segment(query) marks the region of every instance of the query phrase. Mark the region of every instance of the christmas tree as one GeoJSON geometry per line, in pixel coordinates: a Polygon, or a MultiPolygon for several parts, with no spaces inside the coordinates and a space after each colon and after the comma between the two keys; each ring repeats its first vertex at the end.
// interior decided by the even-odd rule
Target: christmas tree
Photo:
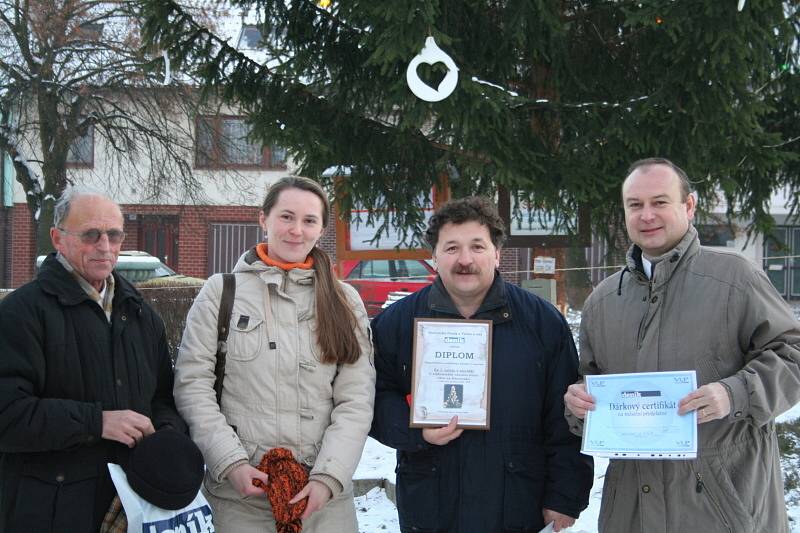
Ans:
{"type": "MultiPolygon", "coordinates": [[[[800,9],[795,2],[775,0],[626,0],[392,0],[268,0],[227,2],[258,26],[268,61],[256,63],[195,19],[192,5],[166,0],[144,1],[144,34],[150,45],[168,51],[174,66],[195,77],[208,96],[239,104],[250,117],[255,137],[287,147],[305,175],[319,177],[331,166],[346,167],[346,179],[336,181],[337,195],[346,210],[355,200],[373,208],[398,208],[398,222],[410,228],[419,227],[419,211],[407,208],[445,177],[455,196],[473,193],[495,194],[499,185],[516,192],[536,206],[571,216],[582,205],[590,206],[595,226],[604,226],[619,213],[620,183],[630,162],[648,156],[666,156],[689,171],[703,205],[721,193],[739,216],[752,217],[761,231],[772,223],[764,207],[773,189],[796,186],[800,177],[800,83],[798,76],[800,9]],[[459,68],[456,90],[440,102],[427,102],[413,95],[406,82],[406,69],[430,35],[459,68]]],[[[419,67],[419,77],[435,88],[449,69],[440,63],[419,67]]]]}

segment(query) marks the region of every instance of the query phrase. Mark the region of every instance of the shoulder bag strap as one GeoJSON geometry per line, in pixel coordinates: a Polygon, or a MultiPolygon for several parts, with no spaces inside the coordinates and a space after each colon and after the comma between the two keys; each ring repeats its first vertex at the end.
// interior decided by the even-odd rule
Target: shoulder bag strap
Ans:
{"type": "Polygon", "coordinates": [[[226,363],[227,347],[227,340],[228,336],[233,304],[236,290],[236,283],[235,274],[227,273],[223,275],[223,288],[219,306],[217,330],[218,336],[218,341],[216,357],[215,372],[216,377],[214,387],[216,394],[217,403],[220,404],[226,363]]]}

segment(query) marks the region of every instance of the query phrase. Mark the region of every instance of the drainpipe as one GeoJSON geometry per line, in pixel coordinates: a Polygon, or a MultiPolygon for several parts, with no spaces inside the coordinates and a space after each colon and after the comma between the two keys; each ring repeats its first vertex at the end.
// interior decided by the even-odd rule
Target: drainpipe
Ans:
{"type": "Polygon", "coordinates": [[[7,287],[10,285],[10,264],[11,232],[10,224],[11,218],[11,208],[13,204],[13,190],[11,184],[12,168],[10,159],[5,152],[0,151],[0,200],[2,201],[0,209],[0,227],[2,230],[2,238],[0,238],[0,245],[2,248],[0,251],[0,288],[7,287]]]}
{"type": "Polygon", "coordinates": [[[10,208],[8,207],[13,207],[13,187],[14,173],[13,164],[8,154],[3,153],[3,163],[0,169],[0,181],[2,181],[2,193],[1,195],[3,203],[3,207],[10,208]]]}
{"type": "MultiPolygon", "coordinates": [[[[0,287],[6,287],[10,286],[11,266],[11,210],[13,207],[13,180],[15,175],[11,158],[4,151],[0,151],[0,206],[0,215],[3,219],[0,228],[2,228],[2,237],[0,240],[0,245],[3,249],[0,252],[0,287]]],[[[2,115],[0,115],[0,120],[2,120],[2,115]]]]}

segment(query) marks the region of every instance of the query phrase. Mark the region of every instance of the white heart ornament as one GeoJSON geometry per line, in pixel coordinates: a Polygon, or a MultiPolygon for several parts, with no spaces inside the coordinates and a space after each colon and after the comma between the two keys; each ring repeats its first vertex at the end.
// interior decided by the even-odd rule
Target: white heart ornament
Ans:
{"type": "Polygon", "coordinates": [[[440,49],[431,35],[426,40],[423,48],[419,54],[412,59],[407,68],[406,77],[407,83],[412,92],[420,99],[430,102],[438,102],[448,97],[455,89],[458,79],[458,68],[450,56],[440,49]],[[432,65],[438,62],[443,62],[448,69],[447,73],[436,89],[432,88],[421,80],[417,74],[417,68],[422,62],[432,65]]]}

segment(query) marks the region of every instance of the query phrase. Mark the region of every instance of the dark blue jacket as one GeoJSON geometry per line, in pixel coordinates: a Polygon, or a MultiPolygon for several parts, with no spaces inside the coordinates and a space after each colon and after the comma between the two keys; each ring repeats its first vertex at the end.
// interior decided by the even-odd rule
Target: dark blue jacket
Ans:
{"type": "Polygon", "coordinates": [[[570,433],[564,415],[563,396],[568,385],[577,381],[578,359],[568,324],[552,305],[528,292],[503,281],[498,273],[474,319],[493,320],[490,420],[490,431],[465,430],[460,437],[443,446],[433,446],[423,440],[421,430],[409,428],[409,408],[406,398],[411,389],[413,318],[461,318],[439,278],[434,284],[393,304],[372,321],[377,376],[375,410],[371,436],[397,450],[397,500],[401,531],[469,533],[538,532],[544,525],[541,509],[546,508],[575,517],[586,507],[593,478],[593,460],[579,453],[580,439],[570,433]]]}
{"type": "Polygon", "coordinates": [[[183,432],[187,428],[175,409],[172,394],[173,375],[163,323],[131,284],[115,273],[115,287],[111,325],[102,310],[51,254],[43,263],[37,279],[17,289],[0,302],[0,530],[4,533],[96,533],[115,492],[106,463],[126,464],[129,449],[121,443],[102,439],[102,411],[131,409],[149,417],[156,429],[169,425],[183,432]]]}

